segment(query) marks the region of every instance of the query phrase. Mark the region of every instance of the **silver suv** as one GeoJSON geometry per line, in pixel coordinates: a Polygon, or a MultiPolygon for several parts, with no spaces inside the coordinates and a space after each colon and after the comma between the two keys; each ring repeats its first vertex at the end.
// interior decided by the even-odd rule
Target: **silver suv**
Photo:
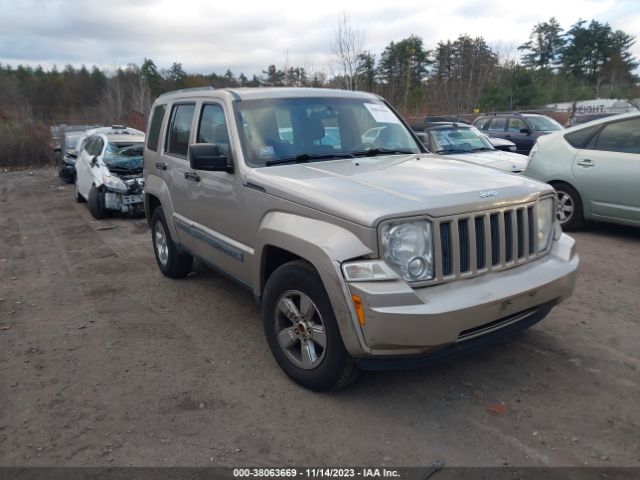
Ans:
{"type": "Polygon", "coordinates": [[[334,390],[351,382],[361,369],[386,369],[422,365],[470,350],[536,323],[573,291],[578,260],[573,239],[562,233],[554,215],[556,198],[552,187],[528,178],[429,154],[400,117],[384,100],[373,94],[321,89],[195,89],[165,93],[155,101],[149,123],[144,154],[145,203],[157,264],[164,274],[175,279],[189,274],[195,256],[252,291],[260,307],[267,341],[278,364],[295,381],[316,391],[334,390]]]}

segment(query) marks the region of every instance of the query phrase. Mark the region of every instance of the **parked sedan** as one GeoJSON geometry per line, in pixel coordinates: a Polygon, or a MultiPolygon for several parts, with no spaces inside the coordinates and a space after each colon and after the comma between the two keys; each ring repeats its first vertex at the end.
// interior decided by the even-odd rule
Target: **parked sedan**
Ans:
{"type": "Polygon", "coordinates": [[[585,219],[640,226],[640,113],[635,112],[603,118],[539,138],[530,155],[528,167],[523,174],[549,183],[555,187],[559,198],[557,215],[563,227],[567,230],[579,228],[585,219]]]}
{"type": "Polygon", "coordinates": [[[423,142],[429,151],[455,159],[487,166],[517,174],[526,168],[527,157],[516,153],[497,150],[486,136],[473,126],[467,124],[449,123],[442,122],[437,125],[426,128],[424,132],[423,142]]]}
{"type": "Polygon", "coordinates": [[[83,149],[79,153],[76,164],[76,170],[75,195],[78,202],[88,201],[91,214],[96,219],[104,218],[109,211],[132,214],[143,214],[143,188],[144,184],[142,174],[143,159],[144,135],[118,134],[102,134],[90,135],[84,143],[83,149]]]}

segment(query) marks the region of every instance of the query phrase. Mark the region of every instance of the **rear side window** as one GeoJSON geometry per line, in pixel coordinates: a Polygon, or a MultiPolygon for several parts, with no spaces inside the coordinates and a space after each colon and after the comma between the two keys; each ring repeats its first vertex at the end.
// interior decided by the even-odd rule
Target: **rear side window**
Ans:
{"type": "Polygon", "coordinates": [[[488,131],[504,131],[506,122],[506,118],[502,117],[495,117],[493,118],[492,118],[491,122],[488,128],[488,131]]]}
{"type": "Polygon", "coordinates": [[[631,153],[640,153],[640,118],[636,118],[628,120],[615,122],[607,124],[599,134],[596,139],[595,144],[595,149],[614,152],[631,153]]]}
{"type": "Polygon", "coordinates": [[[186,157],[188,150],[192,121],[195,108],[195,104],[180,104],[173,107],[169,128],[167,129],[166,152],[174,155],[186,157]]]}
{"type": "Polygon", "coordinates": [[[584,147],[591,138],[596,131],[600,128],[600,124],[592,127],[585,128],[568,133],[564,135],[565,140],[572,146],[579,149],[584,147]]]}
{"type": "Polygon", "coordinates": [[[158,147],[158,142],[160,134],[160,130],[166,109],[166,105],[157,105],[154,109],[151,119],[148,136],[147,137],[147,148],[153,151],[157,151],[158,147]]]}

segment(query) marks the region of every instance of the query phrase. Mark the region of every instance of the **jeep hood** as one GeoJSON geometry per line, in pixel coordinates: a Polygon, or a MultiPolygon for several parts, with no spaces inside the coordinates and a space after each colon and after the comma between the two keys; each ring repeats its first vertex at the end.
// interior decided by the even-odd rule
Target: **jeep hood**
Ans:
{"type": "Polygon", "coordinates": [[[550,186],[525,177],[432,154],[411,154],[368,158],[346,159],[258,168],[248,171],[245,182],[253,188],[263,189],[268,193],[364,226],[374,226],[384,219],[428,214],[433,217],[476,211],[535,199],[543,192],[553,191],[550,186]]]}
{"type": "Polygon", "coordinates": [[[501,170],[515,172],[521,172],[527,167],[527,156],[515,153],[496,150],[492,151],[487,151],[447,154],[446,158],[459,160],[487,166],[501,170]]]}

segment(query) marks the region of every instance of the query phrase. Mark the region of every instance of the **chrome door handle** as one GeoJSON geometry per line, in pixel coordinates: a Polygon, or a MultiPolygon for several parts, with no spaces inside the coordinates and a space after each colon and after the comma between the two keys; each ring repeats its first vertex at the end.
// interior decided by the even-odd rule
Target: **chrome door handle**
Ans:
{"type": "Polygon", "coordinates": [[[583,159],[585,160],[578,161],[577,164],[583,167],[590,167],[595,166],[595,164],[592,160],[588,159],[583,159]]]}
{"type": "Polygon", "coordinates": [[[166,163],[162,162],[157,162],[155,165],[156,169],[162,170],[166,170],[167,168],[167,167],[166,163]]]}
{"type": "Polygon", "coordinates": [[[194,172],[185,172],[184,175],[185,179],[196,182],[200,182],[200,178],[198,174],[194,172]]]}

